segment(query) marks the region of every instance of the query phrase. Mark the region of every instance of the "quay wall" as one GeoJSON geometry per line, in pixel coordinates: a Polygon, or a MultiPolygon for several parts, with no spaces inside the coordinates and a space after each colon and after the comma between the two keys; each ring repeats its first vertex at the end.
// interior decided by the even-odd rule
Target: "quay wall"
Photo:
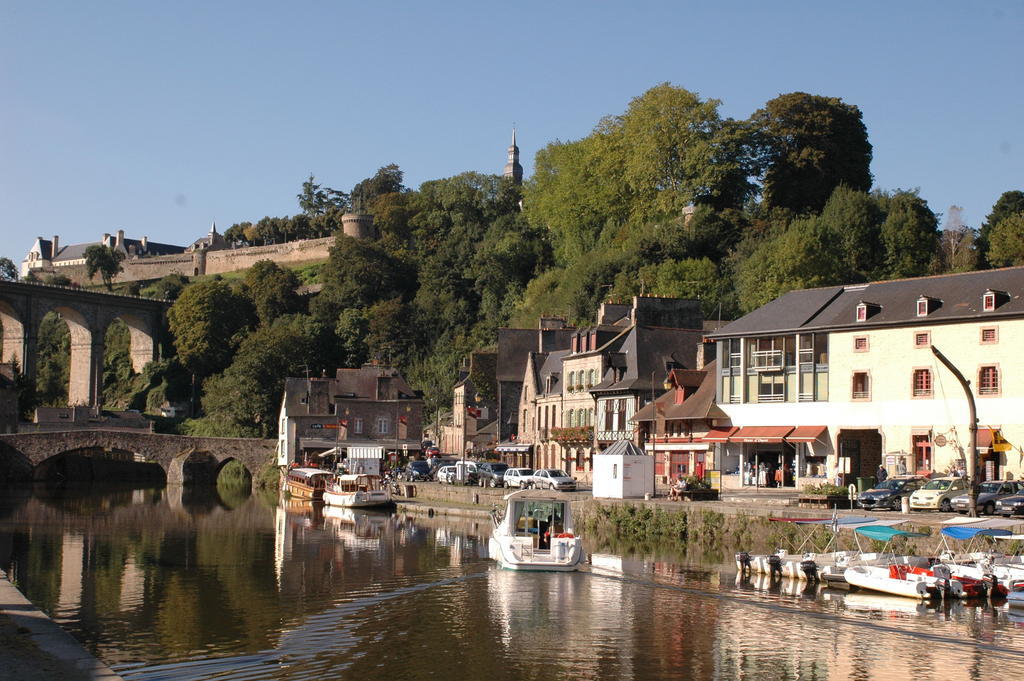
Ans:
{"type": "Polygon", "coordinates": [[[33,605],[8,579],[4,572],[0,570],[0,618],[9,618],[17,628],[13,640],[5,638],[5,644],[0,652],[0,665],[5,671],[0,674],[12,674],[8,678],[16,678],[20,681],[51,681],[55,679],[88,679],[92,681],[123,681],[123,678],[90,653],[75,639],[48,616],[33,605]]]}
{"type": "MultiPolygon", "coordinates": [[[[599,543],[617,552],[676,552],[694,561],[732,563],[734,551],[744,550],[755,553],[766,553],[780,548],[795,549],[810,536],[804,551],[823,551],[832,534],[828,528],[770,521],[771,517],[820,518],[830,515],[830,511],[765,504],[715,501],[670,501],[663,497],[651,499],[596,499],[586,492],[564,493],[571,501],[577,528],[586,537],[595,537],[599,543]]],[[[404,506],[444,513],[482,515],[494,508],[504,508],[503,497],[509,490],[422,483],[416,483],[416,496],[404,506]]],[[[919,511],[906,516],[889,511],[874,516],[884,520],[907,519],[898,529],[927,533],[926,537],[901,539],[905,552],[932,555],[940,551],[942,521],[950,515],[919,511]]],[[[857,548],[852,532],[842,531],[842,549],[857,548]]],[[[881,550],[883,543],[862,538],[859,543],[863,550],[881,550]]],[[[839,516],[866,514],[859,510],[838,511],[839,516]]],[[[1009,528],[1013,533],[1024,533],[1024,518],[1018,526],[1009,528]]],[[[1016,548],[1012,542],[1002,550],[1011,551],[1016,548]]]]}

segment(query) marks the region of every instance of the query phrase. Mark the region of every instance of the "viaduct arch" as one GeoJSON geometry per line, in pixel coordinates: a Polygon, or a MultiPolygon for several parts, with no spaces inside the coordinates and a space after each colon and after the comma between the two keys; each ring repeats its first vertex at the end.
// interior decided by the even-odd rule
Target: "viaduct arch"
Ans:
{"type": "Polygon", "coordinates": [[[131,342],[130,351],[133,369],[138,372],[149,362],[158,359],[159,347],[158,341],[166,326],[166,313],[172,303],[166,301],[35,283],[0,281],[0,322],[3,331],[0,361],[16,361],[28,377],[36,375],[39,325],[48,312],[56,312],[67,325],[71,340],[70,377],[68,392],[68,405],[99,406],[102,380],[105,335],[110,324],[119,319],[125,322],[129,329],[131,342]]]}
{"type": "Polygon", "coordinates": [[[179,484],[193,481],[202,482],[213,482],[221,467],[231,460],[238,460],[254,477],[264,465],[276,462],[277,440],[199,437],[118,431],[85,430],[79,431],[9,434],[0,436],[0,483],[33,480],[37,468],[59,455],[92,450],[127,452],[137,455],[139,459],[158,464],[165,472],[168,484],[179,484]]]}

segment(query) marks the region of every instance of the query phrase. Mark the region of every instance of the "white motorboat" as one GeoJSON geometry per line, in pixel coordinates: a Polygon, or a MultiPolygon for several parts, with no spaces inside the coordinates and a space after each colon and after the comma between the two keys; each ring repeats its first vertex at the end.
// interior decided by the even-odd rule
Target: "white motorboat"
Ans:
{"type": "Polygon", "coordinates": [[[915,572],[910,566],[896,565],[890,566],[859,566],[847,568],[844,575],[848,584],[867,590],[907,597],[922,599],[942,595],[944,589],[951,598],[961,598],[965,596],[963,585],[958,581],[952,578],[948,570],[942,571],[943,565],[935,565],[932,571],[915,572]]]}
{"type": "Polygon", "coordinates": [[[495,526],[489,545],[490,555],[504,568],[518,570],[556,571],[571,571],[579,569],[584,559],[581,540],[574,530],[570,504],[568,500],[556,492],[522,490],[505,495],[506,507],[503,515],[492,513],[495,526]]]}
{"type": "Polygon", "coordinates": [[[324,490],[323,499],[326,505],[350,508],[367,508],[387,506],[392,504],[391,496],[388,490],[381,485],[381,480],[379,476],[366,474],[339,474],[334,477],[324,490]]]}

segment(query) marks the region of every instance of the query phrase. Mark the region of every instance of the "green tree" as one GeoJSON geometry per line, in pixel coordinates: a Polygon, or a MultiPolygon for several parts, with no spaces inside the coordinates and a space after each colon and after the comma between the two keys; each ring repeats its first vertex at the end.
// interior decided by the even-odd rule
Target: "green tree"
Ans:
{"type": "Polygon", "coordinates": [[[881,229],[882,242],[885,249],[885,263],[886,273],[889,278],[903,278],[927,275],[937,251],[938,241],[938,220],[925,201],[913,192],[900,191],[883,199],[883,208],[887,215],[881,229]]]}
{"type": "Polygon", "coordinates": [[[416,287],[416,271],[403,261],[393,256],[377,244],[352,238],[340,232],[336,238],[335,245],[330,251],[330,255],[321,272],[321,277],[324,287],[311,305],[312,311],[322,320],[329,322],[337,319],[342,310],[348,308],[365,308],[381,300],[409,296],[416,287]]]}
{"type": "Polygon", "coordinates": [[[760,165],[763,170],[763,195],[766,206],[787,208],[796,213],[819,212],[835,189],[841,184],[858,191],[868,191],[871,185],[870,163],[872,158],[872,148],[858,107],[845,103],[840,99],[795,92],[778,96],[752,115],[751,122],[757,131],[760,165]]]}
{"type": "Polygon", "coordinates": [[[390,164],[379,169],[374,176],[364,179],[355,186],[351,192],[352,210],[357,213],[367,212],[378,197],[390,193],[400,193],[406,191],[406,187],[402,184],[404,175],[398,165],[390,164]]]}
{"type": "Polygon", "coordinates": [[[292,270],[284,269],[271,260],[262,260],[255,263],[247,272],[244,280],[247,291],[252,301],[261,324],[267,325],[280,316],[298,311],[299,299],[296,290],[299,285],[298,278],[292,270]]]}
{"type": "Polygon", "coordinates": [[[737,265],[735,277],[738,301],[742,312],[748,312],[791,290],[839,284],[844,282],[846,272],[841,254],[835,247],[836,236],[828,226],[816,217],[794,220],[780,236],[764,240],[750,256],[737,265]]]}
{"type": "Polygon", "coordinates": [[[980,228],[977,242],[977,246],[982,262],[991,262],[987,257],[990,241],[990,233],[997,223],[1014,214],[1024,212],[1024,191],[1012,190],[1003,193],[996,202],[980,228]]]}
{"type": "Polygon", "coordinates": [[[1013,266],[1024,265],[1024,211],[1007,215],[994,225],[989,234],[989,242],[988,262],[994,266],[1013,266]]]}
{"type": "Polygon", "coordinates": [[[831,194],[821,213],[820,220],[836,237],[834,248],[838,248],[844,263],[847,281],[865,281],[879,276],[884,262],[884,252],[879,247],[881,236],[881,227],[884,217],[876,199],[865,192],[852,189],[840,184],[831,194]]]}
{"type": "Polygon", "coordinates": [[[329,332],[314,318],[304,315],[293,315],[279,318],[273,325],[261,327],[242,340],[232,364],[222,373],[211,377],[204,384],[203,408],[212,431],[220,434],[247,437],[272,437],[277,431],[277,418],[286,377],[299,375],[307,369],[318,374],[326,365],[320,364],[319,349],[324,345],[323,336],[329,332]]]}
{"type": "Polygon", "coordinates": [[[171,273],[154,282],[142,290],[142,294],[149,297],[166,300],[176,300],[189,282],[188,278],[178,273],[171,273]]]}
{"type": "Polygon", "coordinates": [[[98,244],[87,247],[84,253],[87,275],[91,280],[98,271],[101,275],[102,281],[109,291],[112,287],[112,280],[123,269],[121,263],[124,258],[124,253],[115,249],[98,244]]]}
{"type": "Polygon", "coordinates": [[[18,270],[14,263],[10,258],[4,257],[0,257],[0,280],[11,281],[16,281],[18,278],[18,270]]]}
{"type": "Polygon", "coordinates": [[[241,339],[241,333],[253,324],[255,314],[251,303],[247,297],[236,292],[224,281],[213,280],[194,284],[185,289],[169,310],[168,315],[169,324],[179,359],[188,370],[198,377],[205,377],[218,372],[228,366],[241,339]]]}
{"type": "Polygon", "coordinates": [[[369,359],[369,351],[367,347],[366,338],[368,331],[367,313],[360,309],[350,308],[342,311],[335,326],[335,333],[337,337],[340,357],[340,366],[351,368],[358,368],[369,359]]]}

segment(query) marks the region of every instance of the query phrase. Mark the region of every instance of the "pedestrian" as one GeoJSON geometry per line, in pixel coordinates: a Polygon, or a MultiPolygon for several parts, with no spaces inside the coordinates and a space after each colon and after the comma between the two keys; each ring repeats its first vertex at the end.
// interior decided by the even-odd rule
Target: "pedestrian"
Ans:
{"type": "Polygon", "coordinates": [[[905,458],[901,457],[897,463],[897,475],[905,475],[907,472],[907,468],[905,458]]]}
{"type": "Polygon", "coordinates": [[[888,475],[886,470],[882,464],[879,464],[876,474],[877,482],[881,483],[887,479],[888,475]]]}

